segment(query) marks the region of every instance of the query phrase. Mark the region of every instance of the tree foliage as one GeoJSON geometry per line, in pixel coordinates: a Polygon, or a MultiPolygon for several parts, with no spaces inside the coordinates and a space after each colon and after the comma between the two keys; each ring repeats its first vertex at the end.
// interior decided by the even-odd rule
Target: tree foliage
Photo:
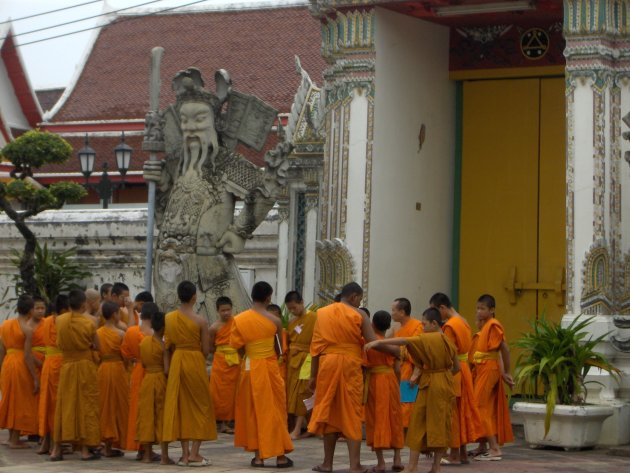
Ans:
{"type": "Polygon", "coordinates": [[[9,160],[14,166],[11,176],[13,180],[8,183],[0,183],[0,211],[4,211],[13,221],[25,240],[25,245],[19,265],[22,288],[24,292],[41,295],[35,279],[35,254],[37,246],[36,237],[26,224],[25,220],[45,210],[61,208],[64,204],[78,201],[86,195],[85,189],[80,184],[65,182],[55,183],[46,188],[35,185],[27,179],[33,175],[33,169],[48,164],[58,164],[64,162],[72,156],[72,146],[59,135],[38,130],[32,130],[23,134],[0,150],[0,158],[9,160]]]}
{"type": "Polygon", "coordinates": [[[38,168],[46,164],[59,164],[64,162],[71,157],[73,149],[69,143],[57,134],[41,131],[36,129],[28,131],[20,136],[15,140],[7,144],[0,152],[0,157],[8,160],[17,168],[23,169],[30,168],[38,168]]]}
{"type": "MultiPolygon", "coordinates": [[[[35,252],[35,279],[39,295],[45,298],[48,302],[53,302],[59,294],[68,292],[74,289],[84,289],[80,282],[92,276],[91,272],[85,269],[83,265],[75,260],[76,248],[72,248],[61,251],[49,250],[46,242],[42,248],[38,243],[35,252]]],[[[19,275],[15,275],[16,291],[18,296],[26,291],[19,275]]],[[[14,250],[13,263],[18,269],[24,253],[14,250]]]]}

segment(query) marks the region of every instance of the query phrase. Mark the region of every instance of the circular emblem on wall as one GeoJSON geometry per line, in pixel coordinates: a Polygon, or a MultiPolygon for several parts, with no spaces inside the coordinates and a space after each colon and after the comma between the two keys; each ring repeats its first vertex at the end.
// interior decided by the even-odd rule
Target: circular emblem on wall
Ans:
{"type": "Polygon", "coordinates": [[[525,31],[521,36],[520,45],[522,53],[527,59],[536,60],[541,58],[548,52],[550,40],[548,33],[544,30],[540,28],[532,28],[525,31]]]}

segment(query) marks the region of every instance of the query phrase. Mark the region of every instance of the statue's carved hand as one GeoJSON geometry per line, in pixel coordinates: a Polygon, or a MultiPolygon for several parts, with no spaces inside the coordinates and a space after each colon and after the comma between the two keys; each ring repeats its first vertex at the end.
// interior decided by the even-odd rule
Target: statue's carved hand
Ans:
{"type": "Polygon", "coordinates": [[[232,254],[236,254],[242,252],[244,248],[245,243],[245,239],[228,229],[223,235],[219,241],[216,246],[221,249],[225,253],[232,254]]]}
{"type": "Polygon", "coordinates": [[[143,176],[146,181],[154,182],[158,185],[161,185],[164,177],[163,172],[164,162],[157,160],[149,160],[144,162],[143,171],[143,176]]]}

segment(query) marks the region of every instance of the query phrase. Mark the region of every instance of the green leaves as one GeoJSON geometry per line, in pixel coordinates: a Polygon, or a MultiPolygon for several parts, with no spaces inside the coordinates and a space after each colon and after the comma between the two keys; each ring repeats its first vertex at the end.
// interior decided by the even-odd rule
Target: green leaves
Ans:
{"type": "Polygon", "coordinates": [[[513,344],[522,350],[517,362],[515,379],[517,387],[524,393],[536,395],[538,386],[542,384],[543,394],[547,403],[547,412],[545,420],[545,436],[548,432],[553,412],[556,404],[584,404],[585,394],[584,380],[592,366],[605,371],[618,378],[620,371],[595,350],[598,344],[603,342],[609,333],[594,338],[589,336],[587,328],[594,318],[577,317],[564,329],[560,324],[548,321],[543,315],[540,319],[533,323],[531,332],[524,335],[513,344]]]}
{"type": "MultiPolygon", "coordinates": [[[[83,265],[75,260],[76,252],[75,248],[68,249],[63,251],[53,251],[49,249],[46,242],[42,248],[38,243],[35,252],[35,278],[38,291],[40,295],[50,302],[54,301],[59,293],[66,293],[73,289],[83,289],[79,283],[83,280],[92,276],[91,272],[86,270],[83,265]]],[[[22,259],[22,253],[14,250],[12,259],[12,263],[18,268],[22,259]]],[[[15,278],[17,295],[19,295],[23,292],[20,276],[16,274],[15,278]]]]}
{"type": "Polygon", "coordinates": [[[0,152],[0,157],[4,158],[8,160],[18,167],[37,168],[47,164],[63,163],[71,157],[73,151],[71,146],[68,142],[58,135],[53,133],[37,130],[30,130],[5,146],[0,152]]]}

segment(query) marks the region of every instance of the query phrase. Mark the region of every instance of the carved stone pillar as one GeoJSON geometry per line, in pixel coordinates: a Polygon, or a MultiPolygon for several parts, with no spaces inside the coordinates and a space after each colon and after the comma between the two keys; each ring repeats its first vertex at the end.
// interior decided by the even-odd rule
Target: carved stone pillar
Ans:
{"type": "MultiPolygon", "coordinates": [[[[338,239],[344,241],[356,265],[356,281],[362,285],[365,291],[364,304],[367,304],[369,283],[368,279],[370,230],[372,169],[372,149],[374,118],[374,86],[375,56],[374,33],[375,14],[373,8],[367,5],[348,10],[331,12],[326,5],[334,2],[314,2],[313,10],[322,22],[322,56],[331,64],[324,73],[324,95],[325,111],[323,128],[325,136],[323,178],[321,193],[320,240],[327,241],[338,239]]],[[[338,281],[342,284],[350,281],[338,281]]]]}
{"type": "MultiPolygon", "coordinates": [[[[623,328],[626,319],[615,314],[627,313],[628,301],[627,263],[630,252],[630,226],[622,220],[623,208],[622,191],[630,192],[630,177],[621,152],[630,148],[622,139],[622,116],[630,112],[630,43],[628,17],[630,11],[627,2],[608,0],[565,0],[564,31],[566,40],[567,84],[567,313],[563,321],[567,323],[581,313],[596,316],[590,330],[597,336],[612,331],[614,335],[599,348],[620,368],[630,374],[630,354],[625,349],[630,336],[630,330],[623,328]]],[[[626,378],[619,387],[609,376],[592,376],[606,386],[589,388],[589,397],[594,401],[614,403],[620,408],[614,417],[606,421],[600,443],[627,443],[630,439],[630,432],[626,427],[630,421],[630,411],[626,403],[630,386],[626,378]]]]}

